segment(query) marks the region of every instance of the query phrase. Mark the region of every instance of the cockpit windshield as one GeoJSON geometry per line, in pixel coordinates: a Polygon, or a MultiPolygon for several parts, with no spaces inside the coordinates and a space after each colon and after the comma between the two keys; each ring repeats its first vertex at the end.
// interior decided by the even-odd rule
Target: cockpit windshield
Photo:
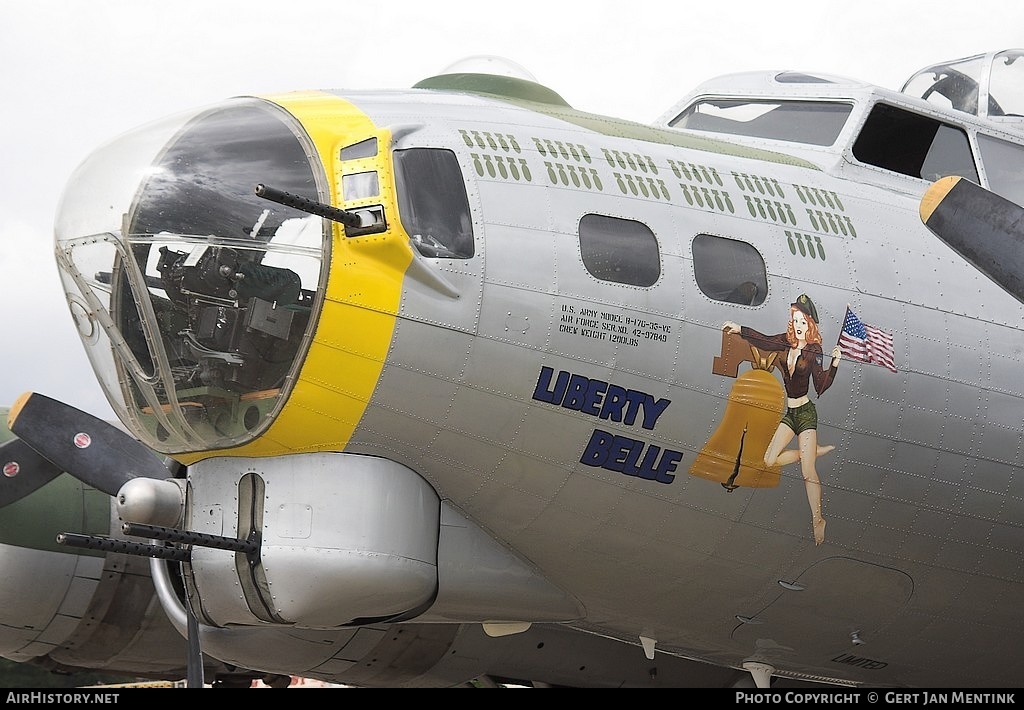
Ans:
{"type": "Polygon", "coordinates": [[[286,395],[304,351],[317,302],[328,235],[322,219],[255,195],[255,185],[263,184],[313,200],[323,199],[324,172],[300,126],[283,110],[257,99],[242,99],[215,106],[186,119],[147,127],[114,142],[85,162],[69,183],[58,219],[58,261],[72,311],[96,371],[114,409],[137,436],[164,453],[237,446],[263,430],[286,395]]]}
{"type": "Polygon", "coordinates": [[[1024,118],[1024,61],[1020,61],[1024,54],[1024,50],[1014,49],[989,54],[973,56],[928,67],[918,72],[905,83],[901,92],[919,97],[944,108],[949,108],[997,120],[1001,117],[1024,118]]]}

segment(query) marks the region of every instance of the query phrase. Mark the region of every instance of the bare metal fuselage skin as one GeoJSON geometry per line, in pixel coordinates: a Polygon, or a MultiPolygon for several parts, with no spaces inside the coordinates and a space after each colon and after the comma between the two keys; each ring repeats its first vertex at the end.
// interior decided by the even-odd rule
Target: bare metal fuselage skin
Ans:
{"type": "MultiPolygon", "coordinates": [[[[383,218],[362,235],[317,217],[316,250],[295,253],[310,262],[310,298],[287,317],[298,336],[274,380],[253,375],[202,338],[216,336],[212,315],[119,345],[109,336],[147,318],[142,274],[112,265],[112,297],[95,302],[64,269],[73,309],[116,410],[140,439],[190,466],[184,528],[240,538],[261,530],[263,551],[255,571],[234,553],[196,548],[184,575],[186,589],[206,628],[208,653],[242,667],[288,669],[288,659],[248,640],[271,627],[294,635],[347,634],[382,623],[483,623],[514,631],[518,622],[559,623],[656,651],[734,668],[755,660],[790,676],[875,686],[1004,685],[1012,680],[1022,635],[1021,499],[1012,485],[1021,475],[1021,304],[936,240],[921,223],[916,207],[927,183],[899,191],[843,179],[801,157],[578,112],[554,101],[422,88],[413,90],[286,95],[262,99],[304,130],[318,201],[383,218]],[[784,332],[799,295],[813,298],[826,370],[848,309],[893,335],[895,370],[844,358],[817,404],[817,443],[835,447],[816,460],[827,527],[825,542],[816,546],[800,462],[768,467],[762,457],[781,415],[779,395],[752,402],[734,394],[744,374],[757,368],[748,344],[722,333],[727,320],[770,334],[784,332]],[[449,151],[464,180],[472,248],[453,257],[419,248],[401,208],[394,154],[422,149],[449,151]],[[763,258],[767,289],[751,306],[707,295],[693,244],[704,239],[743,241],[763,258]],[[656,258],[637,272],[629,259],[580,238],[595,218],[653,234],[656,258]],[[183,385],[182,352],[213,363],[183,385]],[[167,356],[173,335],[189,329],[199,344],[167,356]],[[344,192],[345,176],[369,174],[373,187],[344,192]],[[111,313],[109,324],[80,325],[99,306],[111,313]],[[344,152],[373,138],[376,152],[344,152]]],[[[315,677],[344,679],[342,657],[299,651],[301,670],[315,677]]],[[[244,320],[262,339],[275,338],[277,301],[244,320]]],[[[159,235],[159,225],[144,230],[151,246],[200,241],[159,235]]],[[[238,294],[204,306],[230,310],[238,294]]],[[[222,350],[243,360],[264,348],[245,350],[222,350]]]]}

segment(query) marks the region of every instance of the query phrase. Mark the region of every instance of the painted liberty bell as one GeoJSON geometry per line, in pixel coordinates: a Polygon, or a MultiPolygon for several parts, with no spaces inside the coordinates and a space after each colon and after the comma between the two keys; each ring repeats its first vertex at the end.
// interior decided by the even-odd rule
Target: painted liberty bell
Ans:
{"type": "Polygon", "coordinates": [[[714,360],[713,373],[737,378],[728,397],[723,418],[691,466],[689,474],[720,482],[729,493],[741,486],[754,487],[773,487],[779,484],[781,466],[768,466],[764,461],[764,456],[785,409],[785,392],[781,383],[772,372],[778,352],[764,353],[744,341],[738,336],[723,332],[722,355],[714,360]],[[736,377],[739,364],[749,359],[753,368],[736,377]]]}

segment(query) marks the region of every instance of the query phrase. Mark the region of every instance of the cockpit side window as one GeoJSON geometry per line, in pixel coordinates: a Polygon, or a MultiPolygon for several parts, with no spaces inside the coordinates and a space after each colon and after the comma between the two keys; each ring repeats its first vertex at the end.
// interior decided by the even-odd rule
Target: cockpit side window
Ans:
{"type": "Polygon", "coordinates": [[[474,255],[474,243],[472,221],[464,178],[454,153],[444,149],[417,148],[395,151],[394,157],[400,219],[414,246],[423,256],[444,258],[467,259],[474,255]]]}
{"type": "Polygon", "coordinates": [[[770,139],[814,145],[829,146],[834,144],[852,110],[852,105],[847,103],[819,101],[720,99],[696,100],[668,124],[676,128],[770,139]]]}
{"type": "Polygon", "coordinates": [[[926,116],[879,102],[873,108],[853,146],[854,157],[861,162],[912,177],[933,181],[949,175],[958,175],[979,183],[977,171],[967,135],[962,129],[926,116]]]}
{"type": "Polygon", "coordinates": [[[1024,173],[1019,166],[1024,165],[1024,145],[1013,143],[983,134],[978,134],[977,138],[990,190],[1024,207],[1024,173]]]}

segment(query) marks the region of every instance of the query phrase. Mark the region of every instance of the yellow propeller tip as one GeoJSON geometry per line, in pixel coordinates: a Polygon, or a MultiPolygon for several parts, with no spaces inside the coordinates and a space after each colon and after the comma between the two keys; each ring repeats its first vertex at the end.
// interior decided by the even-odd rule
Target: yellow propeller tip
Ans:
{"type": "Polygon", "coordinates": [[[941,178],[933,183],[926,191],[921,200],[919,210],[922,223],[926,224],[937,207],[962,178],[958,176],[953,175],[941,178]]]}
{"type": "Polygon", "coordinates": [[[29,391],[19,396],[11,406],[8,413],[7,421],[7,425],[10,430],[12,428],[17,417],[23,407],[30,397],[32,396],[33,392],[29,391]]]}

